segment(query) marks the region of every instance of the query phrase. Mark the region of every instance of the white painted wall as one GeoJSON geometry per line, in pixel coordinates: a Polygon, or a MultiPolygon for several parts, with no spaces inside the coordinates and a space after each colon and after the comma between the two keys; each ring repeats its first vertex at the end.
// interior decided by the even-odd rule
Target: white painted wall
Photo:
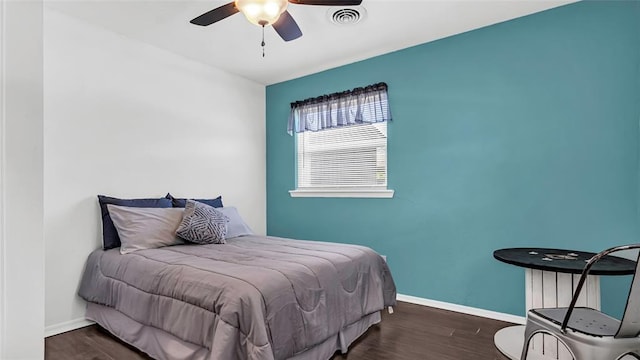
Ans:
{"type": "Polygon", "coordinates": [[[168,192],[181,197],[214,197],[221,194],[225,204],[237,206],[243,217],[256,232],[266,233],[265,86],[99,28],[45,7],[44,26],[45,32],[44,97],[45,113],[44,136],[44,222],[46,249],[46,334],[56,333],[80,325],[84,315],[84,303],[76,294],[86,256],[101,245],[101,223],[96,195],[105,194],[120,197],[161,197],[168,192]]]}
{"type": "Polygon", "coordinates": [[[42,1],[2,1],[0,3],[1,47],[0,85],[1,89],[0,127],[1,131],[0,152],[1,215],[0,241],[4,242],[0,248],[0,288],[0,325],[0,360],[40,359],[44,358],[44,249],[43,226],[43,102],[42,97],[43,69],[42,1]]]}
{"type": "MultiPolygon", "coordinates": [[[[5,316],[5,284],[4,280],[5,266],[5,232],[4,219],[5,215],[4,206],[4,172],[5,165],[4,154],[5,114],[4,108],[5,96],[4,54],[5,40],[5,35],[4,26],[0,26],[0,360],[4,354],[4,346],[6,329],[5,316]]],[[[4,25],[5,21],[4,14],[5,0],[0,0],[0,23],[4,25]]]]}

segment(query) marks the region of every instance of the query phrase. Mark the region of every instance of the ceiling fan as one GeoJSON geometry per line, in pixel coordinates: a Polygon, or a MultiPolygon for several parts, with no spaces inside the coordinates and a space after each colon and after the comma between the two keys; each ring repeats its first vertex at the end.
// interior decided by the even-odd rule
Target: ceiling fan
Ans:
{"type": "Polygon", "coordinates": [[[241,11],[249,21],[254,24],[263,27],[272,25],[275,30],[284,41],[290,41],[299,38],[302,34],[301,30],[291,15],[287,10],[288,3],[303,5],[338,6],[356,6],[361,4],[362,0],[252,0],[236,0],[205,13],[191,20],[192,24],[203,26],[207,26],[224,19],[241,11]]]}

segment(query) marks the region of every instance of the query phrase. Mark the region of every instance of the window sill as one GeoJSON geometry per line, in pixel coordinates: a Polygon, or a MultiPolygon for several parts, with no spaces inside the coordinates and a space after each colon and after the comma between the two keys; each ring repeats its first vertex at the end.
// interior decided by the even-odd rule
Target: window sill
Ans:
{"type": "Polygon", "coordinates": [[[328,198],[393,198],[394,190],[355,190],[351,189],[349,190],[289,190],[290,196],[294,198],[299,197],[328,198]]]}

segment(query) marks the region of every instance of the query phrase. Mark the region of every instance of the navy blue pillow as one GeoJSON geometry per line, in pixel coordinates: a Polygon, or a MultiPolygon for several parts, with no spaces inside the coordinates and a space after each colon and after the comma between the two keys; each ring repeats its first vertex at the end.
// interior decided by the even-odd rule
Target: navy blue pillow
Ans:
{"type": "MultiPolygon", "coordinates": [[[[216,198],[212,199],[191,199],[197,202],[203,203],[212,207],[217,208],[222,208],[223,206],[222,199],[221,195],[216,198]]],[[[169,192],[164,198],[170,199],[173,207],[180,208],[184,208],[186,205],[187,198],[177,198],[173,197],[169,192]]]]}
{"type": "Polygon", "coordinates": [[[103,249],[107,250],[113,248],[120,247],[121,244],[119,236],[108,211],[107,205],[109,204],[121,206],[134,207],[157,208],[171,208],[172,204],[171,200],[166,198],[142,199],[120,199],[102,195],[98,195],[99,204],[100,204],[103,228],[103,249]]]}

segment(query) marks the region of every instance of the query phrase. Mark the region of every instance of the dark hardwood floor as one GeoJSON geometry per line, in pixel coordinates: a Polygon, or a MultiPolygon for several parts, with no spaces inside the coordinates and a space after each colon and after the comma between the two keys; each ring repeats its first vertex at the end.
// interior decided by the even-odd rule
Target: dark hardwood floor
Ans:
{"type": "MultiPolygon", "coordinates": [[[[434,360],[507,360],[494,347],[493,336],[496,331],[511,324],[504,322],[406,303],[399,302],[393,315],[384,312],[382,323],[374,326],[350,347],[347,355],[336,354],[331,360],[411,360],[415,359],[434,360]]],[[[45,343],[45,360],[131,360],[151,359],[144,354],[118,340],[102,329],[95,325],[46,338],[45,343]]]]}

